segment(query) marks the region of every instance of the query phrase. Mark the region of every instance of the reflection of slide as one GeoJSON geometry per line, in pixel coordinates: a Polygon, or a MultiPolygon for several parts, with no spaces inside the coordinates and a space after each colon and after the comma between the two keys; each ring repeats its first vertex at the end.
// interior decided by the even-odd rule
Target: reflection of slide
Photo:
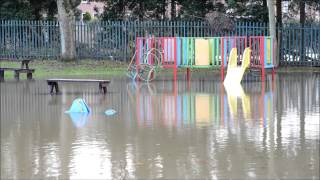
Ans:
{"type": "Polygon", "coordinates": [[[237,116],[237,109],[238,111],[237,103],[238,105],[237,100],[239,98],[241,98],[243,112],[244,114],[244,118],[248,119],[251,113],[250,102],[250,97],[247,95],[245,93],[240,83],[231,84],[227,83],[225,83],[224,86],[227,93],[228,98],[228,102],[231,114],[234,116],[237,116]]]}
{"type": "Polygon", "coordinates": [[[232,49],[229,56],[229,60],[228,64],[226,77],[224,81],[224,84],[230,84],[228,85],[235,84],[240,84],[240,83],[247,68],[249,68],[250,62],[250,54],[251,50],[250,48],[246,48],[244,51],[243,55],[242,62],[241,66],[237,66],[237,50],[236,48],[232,48],[232,49]]]}

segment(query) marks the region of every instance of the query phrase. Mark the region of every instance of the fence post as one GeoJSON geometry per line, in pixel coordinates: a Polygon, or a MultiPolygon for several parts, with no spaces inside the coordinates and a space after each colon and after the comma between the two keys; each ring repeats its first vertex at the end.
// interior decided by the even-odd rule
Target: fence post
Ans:
{"type": "Polygon", "coordinates": [[[221,37],[220,42],[221,40],[221,81],[224,81],[224,50],[225,52],[224,45],[224,37],[221,37]]]}

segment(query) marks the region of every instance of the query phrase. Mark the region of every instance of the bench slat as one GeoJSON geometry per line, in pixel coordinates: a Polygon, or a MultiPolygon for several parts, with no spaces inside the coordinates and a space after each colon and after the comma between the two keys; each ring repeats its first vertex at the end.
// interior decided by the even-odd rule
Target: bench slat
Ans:
{"type": "Polygon", "coordinates": [[[0,70],[11,71],[17,71],[21,72],[20,71],[26,72],[33,71],[31,72],[35,71],[35,69],[31,69],[17,68],[0,68],[0,70]]]}
{"type": "Polygon", "coordinates": [[[47,82],[97,82],[110,83],[110,80],[105,80],[89,79],[47,79],[47,82]]]}
{"type": "Polygon", "coordinates": [[[59,92],[58,82],[76,82],[74,83],[81,82],[90,82],[99,83],[99,90],[103,92],[105,94],[107,91],[107,86],[110,82],[110,80],[106,80],[90,79],[47,79],[47,82],[50,87],[50,92],[52,95],[55,88],[56,93],[60,93],[59,92]]]}
{"type": "Polygon", "coordinates": [[[7,70],[5,71],[9,70],[14,71],[19,69],[21,68],[0,68],[0,70],[7,70]]]}

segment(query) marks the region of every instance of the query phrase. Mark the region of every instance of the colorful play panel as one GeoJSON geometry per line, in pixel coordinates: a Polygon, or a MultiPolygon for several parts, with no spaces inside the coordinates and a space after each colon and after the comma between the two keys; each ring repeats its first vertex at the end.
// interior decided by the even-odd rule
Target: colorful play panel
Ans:
{"type": "Polygon", "coordinates": [[[224,68],[226,68],[229,61],[229,54],[233,48],[237,48],[237,64],[241,64],[243,54],[245,49],[249,48],[252,50],[250,54],[250,64],[249,68],[255,68],[261,70],[262,76],[264,78],[265,69],[274,69],[275,53],[275,45],[272,38],[267,36],[231,36],[229,37],[149,37],[136,37],[136,50],[129,67],[128,70],[131,74],[130,77],[134,79],[141,74],[145,73],[145,71],[140,72],[139,68],[146,65],[150,66],[149,71],[146,76],[148,81],[154,76],[153,69],[160,68],[170,68],[174,70],[174,74],[175,76],[178,68],[187,68],[188,70],[191,68],[220,68],[224,78],[224,68]]]}

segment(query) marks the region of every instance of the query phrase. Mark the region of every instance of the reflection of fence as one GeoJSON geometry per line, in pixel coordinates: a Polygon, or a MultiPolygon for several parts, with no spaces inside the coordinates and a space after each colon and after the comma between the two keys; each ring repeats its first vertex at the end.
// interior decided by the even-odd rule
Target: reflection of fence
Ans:
{"type": "MultiPolygon", "coordinates": [[[[269,36],[267,24],[263,23],[240,22],[236,23],[235,28],[233,32],[214,34],[206,22],[190,21],[152,21],[148,22],[128,21],[106,21],[104,22],[95,22],[89,23],[75,22],[74,29],[76,42],[77,58],[91,58],[96,59],[107,58],[128,61],[133,54],[135,47],[135,43],[136,37],[145,37],[151,35],[155,37],[199,37],[246,36],[269,36]]],[[[60,55],[60,46],[59,23],[54,21],[7,21],[2,20],[0,23],[0,59],[14,59],[20,57],[26,57],[44,59],[57,59],[60,55]]],[[[289,25],[285,25],[279,30],[280,40],[279,39],[281,64],[286,65],[305,65],[320,66],[320,42],[320,26],[304,26],[304,27],[289,25]]]]}
{"type": "Polygon", "coordinates": [[[247,94],[247,101],[242,104],[242,113],[237,102],[235,103],[230,102],[229,95],[225,91],[223,85],[218,83],[214,85],[215,92],[202,92],[186,91],[182,89],[179,91],[180,84],[176,81],[166,81],[161,84],[165,87],[162,91],[158,89],[158,93],[150,92],[150,88],[148,85],[137,83],[135,87],[128,90],[128,94],[131,99],[130,103],[136,120],[139,126],[153,126],[153,123],[160,123],[166,126],[171,127],[209,126],[207,125],[224,126],[237,126],[237,119],[255,120],[259,120],[257,123],[261,126],[266,126],[268,120],[272,119],[274,109],[273,101],[274,81],[271,82],[272,86],[267,86],[263,83],[249,83],[245,84],[245,89],[249,89],[250,93],[247,94]],[[246,111],[246,109],[251,109],[251,111],[246,111]],[[161,121],[154,121],[158,119],[161,121]]]}

